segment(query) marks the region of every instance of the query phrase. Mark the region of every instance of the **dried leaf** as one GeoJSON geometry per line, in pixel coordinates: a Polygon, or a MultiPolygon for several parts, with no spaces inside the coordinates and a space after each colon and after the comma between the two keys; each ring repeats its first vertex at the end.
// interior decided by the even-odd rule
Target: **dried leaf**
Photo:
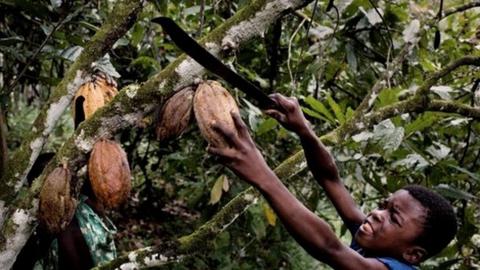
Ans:
{"type": "Polygon", "coordinates": [[[277,217],[275,213],[268,203],[264,202],[262,206],[263,206],[264,213],[266,218],[269,225],[273,226],[277,225],[276,224],[277,217]]]}
{"type": "Polygon", "coordinates": [[[209,204],[212,205],[218,203],[220,200],[223,192],[222,191],[223,186],[226,179],[226,176],[224,175],[220,175],[222,176],[218,177],[210,193],[210,199],[209,204]]]}

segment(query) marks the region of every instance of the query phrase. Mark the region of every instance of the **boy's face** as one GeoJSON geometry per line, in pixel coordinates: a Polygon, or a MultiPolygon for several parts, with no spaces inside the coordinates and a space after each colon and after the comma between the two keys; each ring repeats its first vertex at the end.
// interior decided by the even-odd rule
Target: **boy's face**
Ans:
{"type": "Polygon", "coordinates": [[[422,233],[426,212],[425,208],[405,190],[398,190],[386,200],[380,204],[378,208],[368,214],[366,219],[355,235],[355,239],[360,246],[366,251],[374,255],[386,255],[398,258],[402,258],[402,254],[409,248],[414,246],[414,240],[422,233]]]}

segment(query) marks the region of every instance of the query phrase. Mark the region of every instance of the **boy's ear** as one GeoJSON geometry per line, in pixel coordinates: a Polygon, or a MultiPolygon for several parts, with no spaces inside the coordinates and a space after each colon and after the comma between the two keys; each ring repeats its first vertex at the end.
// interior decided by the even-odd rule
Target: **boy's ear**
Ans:
{"type": "Polygon", "coordinates": [[[427,251],[423,248],[419,246],[412,246],[414,247],[407,248],[403,253],[402,255],[404,260],[414,265],[416,265],[423,261],[423,260],[427,254],[427,251]]]}

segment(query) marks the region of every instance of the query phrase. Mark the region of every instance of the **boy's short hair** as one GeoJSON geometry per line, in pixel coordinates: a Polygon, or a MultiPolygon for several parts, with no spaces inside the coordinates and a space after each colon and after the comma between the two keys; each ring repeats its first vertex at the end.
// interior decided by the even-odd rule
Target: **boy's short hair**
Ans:
{"type": "Polygon", "coordinates": [[[423,230],[416,240],[416,244],[424,248],[427,252],[426,259],[438,253],[449,244],[450,241],[454,238],[457,231],[457,222],[454,210],[450,203],[444,198],[430,189],[417,185],[410,185],[402,188],[402,189],[407,190],[411,196],[421,203],[421,204],[427,211],[424,224],[423,225],[423,230]]]}

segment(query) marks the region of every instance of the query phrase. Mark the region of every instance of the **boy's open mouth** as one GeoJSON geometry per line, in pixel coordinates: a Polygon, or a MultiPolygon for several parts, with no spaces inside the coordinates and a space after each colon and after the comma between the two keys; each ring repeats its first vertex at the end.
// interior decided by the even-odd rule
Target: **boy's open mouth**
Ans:
{"type": "Polygon", "coordinates": [[[368,221],[366,221],[360,226],[360,230],[366,234],[370,235],[373,234],[373,229],[371,225],[368,221]]]}

